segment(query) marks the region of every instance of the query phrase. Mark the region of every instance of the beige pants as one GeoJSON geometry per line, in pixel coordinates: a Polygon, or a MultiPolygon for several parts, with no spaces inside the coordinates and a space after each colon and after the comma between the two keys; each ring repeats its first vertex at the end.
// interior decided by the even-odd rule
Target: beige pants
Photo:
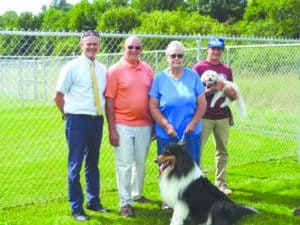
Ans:
{"type": "Polygon", "coordinates": [[[207,119],[203,119],[202,141],[202,149],[203,149],[208,139],[210,134],[213,132],[215,145],[216,149],[216,176],[215,183],[217,186],[221,186],[222,184],[226,184],[226,178],[227,174],[226,171],[228,155],[227,147],[228,141],[230,124],[229,123],[229,118],[224,118],[226,119],[213,120],[207,119]]]}

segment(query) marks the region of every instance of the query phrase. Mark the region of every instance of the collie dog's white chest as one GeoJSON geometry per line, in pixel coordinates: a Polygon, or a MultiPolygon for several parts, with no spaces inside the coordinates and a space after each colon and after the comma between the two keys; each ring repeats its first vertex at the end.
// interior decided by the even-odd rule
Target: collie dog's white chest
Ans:
{"type": "Polygon", "coordinates": [[[173,208],[176,203],[176,201],[180,199],[182,194],[191,183],[195,180],[204,175],[196,165],[188,174],[187,176],[183,176],[180,178],[176,177],[176,175],[168,176],[169,172],[170,172],[168,168],[164,171],[163,172],[160,177],[159,184],[160,193],[163,201],[173,208]]]}

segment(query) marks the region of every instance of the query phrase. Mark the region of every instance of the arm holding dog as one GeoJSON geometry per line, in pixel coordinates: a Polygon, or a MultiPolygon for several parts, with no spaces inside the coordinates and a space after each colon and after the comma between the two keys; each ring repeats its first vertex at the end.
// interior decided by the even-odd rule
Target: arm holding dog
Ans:
{"type": "Polygon", "coordinates": [[[207,106],[206,97],[205,99],[205,94],[201,94],[201,95],[197,97],[197,106],[196,111],[192,119],[188,125],[187,126],[185,130],[186,133],[192,132],[195,128],[196,124],[200,121],[205,113],[207,106]]]}
{"type": "Polygon", "coordinates": [[[228,88],[230,89],[225,90],[224,94],[232,100],[232,101],[237,99],[237,92],[232,88],[228,88]]]}
{"type": "Polygon", "coordinates": [[[216,92],[221,90],[225,87],[225,83],[221,80],[218,80],[215,85],[214,85],[210,87],[206,87],[205,95],[208,96],[212,95],[216,92]]]}
{"type": "Polygon", "coordinates": [[[163,115],[160,111],[159,108],[159,100],[152,97],[150,97],[150,111],[153,119],[162,127],[166,130],[167,134],[173,137],[176,137],[177,134],[174,128],[163,115]]]}

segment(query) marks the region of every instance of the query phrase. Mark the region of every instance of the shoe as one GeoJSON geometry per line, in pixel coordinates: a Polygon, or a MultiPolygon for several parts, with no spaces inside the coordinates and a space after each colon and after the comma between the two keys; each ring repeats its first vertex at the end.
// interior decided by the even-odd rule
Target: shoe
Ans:
{"type": "Polygon", "coordinates": [[[87,205],[87,209],[91,210],[96,212],[105,213],[109,212],[109,210],[105,208],[100,204],[98,205],[87,205]]]}
{"type": "Polygon", "coordinates": [[[164,211],[172,211],[172,208],[170,206],[163,202],[161,206],[161,209],[164,211]]]}
{"type": "Polygon", "coordinates": [[[143,204],[149,203],[151,201],[149,199],[143,196],[142,196],[138,198],[133,200],[135,202],[137,202],[143,204]]]}
{"type": "Polygon", "coordinates": [[[82,211],[76,211],[72,212],[72,214],[73,218],[77,221],[85,221],[89,220],[89,217],[82,211]]]}
{"type": "Polygon", "coordinates": [[[300,216],[300,208],[296,208],[294,211],[294,216],[300,216]]]}
{"type": "Polygon", "coordinates": [[[221,191],[226,195],[228,195],[232,193],[233,191],[232,190],[228,188],[226,184],[223,184],[218,187],[220,191],[221,191]]]}
{"type": "Polygon", "coordinates": [[[133,207],[131,205],[127,204],[127,205],[121,207],[120,214],[125,217],[135,217],[135,213],[133,207]]]}

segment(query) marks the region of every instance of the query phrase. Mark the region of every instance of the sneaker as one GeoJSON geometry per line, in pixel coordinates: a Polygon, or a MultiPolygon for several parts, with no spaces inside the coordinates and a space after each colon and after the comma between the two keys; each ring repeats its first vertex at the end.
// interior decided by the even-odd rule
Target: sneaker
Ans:
{"type": "Polygon", "coordinates": [[[137,202],[143,204],[149,203],[151,201],[149,199],[143,196],[140,197],[136,199],[134,199],[134,202],[137,202]]]}
{"type": "Polygon", "coordinates": [[[133,207],[131,205],[127,204],[127,205],[121,207],[120,214],[125,217],[135,217],[135,213],[133,207]]]}
{"type": "Polygon", "coordinates": [[[294,211],[294,216],[300,216],[300,208],[296,208],[294,211]]]}
{"type": "Polygon", "coordinates": [[[72,214],[73,218],[77,221],[85,221],[89,220],[89,217],[83,212],[85,211],[73,211],[72,214]]]}
{"type": "Polygon", "coordinates": [[[164,202],[163,202],[161,206],[161,209],[164,211],[172,211],[172,208],[164,202]]]}
{"type": "Polygon", "coordinates": [[[109,212],[109,210],[105,208],[100,204],[98,205],[87,205],[87,209],[91,210],[96,212],[105,213],[109,212]]]}
{"type": "Polygon", "coordinates": [[[218,187],[220,191],[221,191],[226,195],[228,195],[232,193],[233,191],[232,190],[228,188],[226,184],[223,184],[218,187]]]}

